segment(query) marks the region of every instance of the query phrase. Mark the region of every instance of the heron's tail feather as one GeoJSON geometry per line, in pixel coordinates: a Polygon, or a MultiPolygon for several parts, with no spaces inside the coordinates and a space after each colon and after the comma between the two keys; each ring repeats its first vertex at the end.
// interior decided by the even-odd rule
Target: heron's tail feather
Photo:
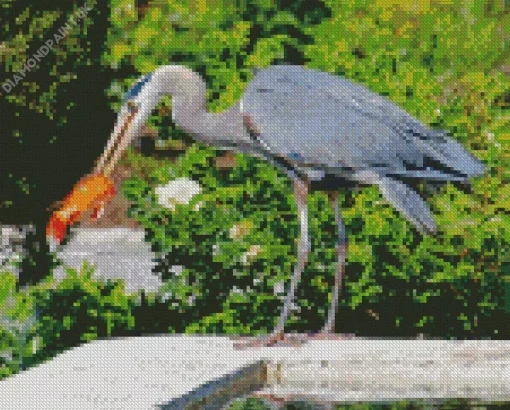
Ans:
{"type": "Polygon", "coordinates": [[[404,214],[406,218],[410,221],[423,233],[434,233],[437,228],[431,212],[428,206],[422,198],[412,189],[403,183],[388,177],[381,177],[379,183],[380,190],[384,198],[394,206],[398,210],[404,214]]]}
{"type": "Polygon", "coordinates": [[[482,162],[475,157],[463,147],[460,143],[440,132],[436,132],[428,138],[421,139],[422,146],[431,157],[436,159],[449,168],[468,177],[479,176],[483,174],[485,168],[482,162]]]}

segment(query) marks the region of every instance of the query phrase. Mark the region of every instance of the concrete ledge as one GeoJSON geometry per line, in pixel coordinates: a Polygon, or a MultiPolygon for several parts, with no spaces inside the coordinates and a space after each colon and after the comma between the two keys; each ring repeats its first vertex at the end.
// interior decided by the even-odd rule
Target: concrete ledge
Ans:
{"type": "Polygon", "coordinates": [[[313,340],[301,346],[289,347],[280,346],[237,350],[231,338],[220,336],[202,336],[165,335],[95,341],[68,351],[45,363],[0,382],[0,409],[151,409],[219,408],[230,400],[248,394],[291,400],[307,400],[334,403],[364,401],[386,401],[424,398],[433,400],[452,398],[472,398],[481,401],[510,401],[510,341],[373,340],[363,339],[341,340],[313,340]]]}
{"type": "Polygon", "coordinates": [[[510,341],[449,341],[427,340],[371,340],[355,339],[340,341],[319,341],[310,343],[299,354],[292,356],[287,353],[272,358],[268,363],[268,375],[267,386],[256,394],[289,400],[316,401],[330,403],[348,403],[364,401],[390,402],[399,400],[426,399],[432,402],[455,398],[469,398],[487,402],[510,400],[510,341]]]}

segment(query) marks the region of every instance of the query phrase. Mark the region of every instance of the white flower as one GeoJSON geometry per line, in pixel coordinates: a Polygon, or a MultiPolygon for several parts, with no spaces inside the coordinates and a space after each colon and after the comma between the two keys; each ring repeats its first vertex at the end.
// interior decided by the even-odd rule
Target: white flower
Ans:
{"type": "Polygon", "coordinates": [[[257,256],[262,253],[263,249],[262,246],[258,245],[252,245],[247,252],[246,252],[242,255],[241,256],[241,262],[245,265],[249,264],[252,260],[256,259],[257,256]]]}
{"type": "Polygon", "coordinates": [[[275,283],[273,289],[274,296],[281,296],[285,291],[284,282],[283,280],[275,283]]]}
{"type": "Polygon", "coordinates": [[[486,134],[488,141],[492,143],[492,144],[498,148],[501,148],[501,144],[495,139],[495,137],[494,133],[490,132],[486,132],[486,134]]]}
{"type": "MultiPolygon", "coordinates": [[[[198,182],[187,178],[178,178],[164,185],[157,186],[155,190],[158,200],[158,204],[174,212],[176,204],[188,204],[194,196],[201,193],[201,188],[198,182]]],[[[201,204],[200,202],[195,208],[196,211],[201,204]]]]}
{"type": "Polygon", "coordinates": [[[169,270],[173,272],[175,276],[181,276],[185,268],[183,265],[172,265],[169,270]]]}
{"type": "Polygon", "coordinates": [[[254,225],[251,221],[245,220],[246,221],[241,221],[241,222],[232,226],[229,231],[229,237],[232,239],[239,239],[246,235],[250,232],[254,225]]]}
{"type": "Polygon", "coordinates": [[[241,289],[234,285],[230,292],[231,295],[244,295],[244,293],[245,293],[243,289],[241,289]]]}

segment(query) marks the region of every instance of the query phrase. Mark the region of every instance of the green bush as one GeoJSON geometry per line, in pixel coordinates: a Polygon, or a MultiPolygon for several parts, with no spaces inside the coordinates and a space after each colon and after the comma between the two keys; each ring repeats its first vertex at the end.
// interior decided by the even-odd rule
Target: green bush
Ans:
{"type": "Polygon", "coordinates": [[[171,278],[161,290],[169,296],[167,302],[174,312],[187,320],[186,331],[248,333],[256,329],[266,332],[272,327],[274,313],[281,303],[273,293],[275,283],[284,280],[294,261],[292,250],[297,229],[289,184],[269,164],[244,156],[237,156],[237,167],[227,171],[216,169],[213,162],[217,154],[211,149],[195,145],[190,148],[175,166],[162,165],[146,180],[139,177],[128,180],[124,186],[125,196],[134,202],[129,213],[146,228],[146,237],[161,260],[157,268],[165,279],[171,278]],[[177,204],[175,212],[158,205],[154,189],[168,181],[171,175],[199,180],[202,187],[202,193],[193,198],[189,204],[177,204]],[[171,273],[174,266],[179,266],[179,275],[171,273]]]}
{"type": "MultiPolygon", "coordinates": [[[[381,402],[367,403],[369,402],[334,405],[330,408],[337,410],[410,410],[418,409],[425,410],[437,409],[439,407],[446,410],[464,409],[468,410],[473,409],[478,409],[482,406],[486,405],[497,408],[505,404],[501,402],[484,403],[469,399],[453,399],[441,401],[422,399],[420,400],[389,402],[381,402]]],[[[272,401],[252,398],[238,400],[231,405],[228,410],[265,410],[277,407],[283,410],[312,410],[324,408],[323,404],[301,401],[287,401],[283,403],[276,400],[272,401]]]]}
{"type": "Polygon", "coordinates": [[[85,263],[80,272],[70,268],[66,268],[66,276],[59,284],[50,279],[31,289],[34,304],[38,317],[38,336],[41,340],[39,355],[46,357],[51,356],[64,350],[95,339],[126,334],[128,330],[134,327],[134,318],[131,312],[133,298],[125,293],[123,281],[105,281],[92,279],[93,269],[85,263]]]}
{"type": "Polygon", "coordinates": [[[101,281],[92,278],[93,271],[85,262],[80,272],[70,268],[66,268],[66,277],[57,284],[53,278],[48,278],[34,287],[16,290],[16,277],[9,273],[0,273],[0,379],[41,362],[65,350],[99,338],[135,334],[135,320],[133,310],[142,306],[139,299],[134,295],[126,295],[122,281],[101,281]]]}
{"type": "Polygon", "coordinates": [[[15,275],[9,272],[0,272],[0,379],[15,373],[29,365],[30,359],[36,346],[37,338],[36,323],[32,300],[28,291],[16,292],[16,279],[15,275]]]}

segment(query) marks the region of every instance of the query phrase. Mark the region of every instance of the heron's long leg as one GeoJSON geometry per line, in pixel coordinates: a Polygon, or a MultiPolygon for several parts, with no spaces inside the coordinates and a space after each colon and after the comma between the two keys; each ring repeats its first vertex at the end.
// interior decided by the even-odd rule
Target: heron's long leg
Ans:
{"type": "Polygon", "coordinates": [[[282,310],[276,326],[272,334],[271,338],[280,338],[283,336],[285,323],[288,318],[292,304],[294,300],[297,287],[303,271],[308,260],[308,255],[310,250],[310,246],[308,230],[308,194],[309,190],[307,184],[299,179],[295,178],[293,180],[294,196],[296,201],[298,212],[298,218],[300,226],[300,234],[297,252],[297,262],[290,282],[290,286],[285,298],[282,310]]]}
{"type": "Polygon", "coordinates": [[[335,248],[337,259],[337,265],[335,271],[335,279],[331,302],[328,313],[327,320],[321,332],[322,333],[334,333],[335,319],[339,299],[342,288],[347,252],[347,238],[345,230],[345,226],[342,220],[341,213],[338,202],[338,192],[334,192],[329,195],[330,202],[333,208],[338,232],[337,243],[335,248]]]}

